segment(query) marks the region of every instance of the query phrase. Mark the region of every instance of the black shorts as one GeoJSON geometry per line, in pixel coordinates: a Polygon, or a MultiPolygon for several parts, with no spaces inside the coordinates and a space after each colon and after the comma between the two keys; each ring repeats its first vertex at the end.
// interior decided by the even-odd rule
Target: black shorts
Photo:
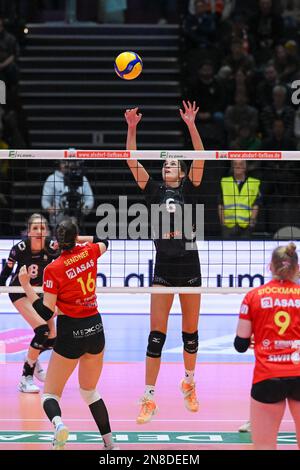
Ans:
{"type": "Polygon", "coordinates": [[[153,284],[170,287],[198,287],[202,285],[201,276],[201,272],[198,251],[191,251],[191,252],[181,257],[167,257],[157,252],[153,281],[153,284]]]}
{"type": "Polygon", "coordinates": [[[105,344],[105,340],[102,320],[100,314],[97,314],[92,316],[84,318],[74,318],[63,315],[58,315],[57,320],[57,338],[54,347],[55,352],[66,358],[73,359],[77,359],[86,353],[97,355],[103,351],[105,344]]]}
{"type": "Polygon", "coordinates": [[[9,296],[10,299],[12,303],[13,303],[22,298],[26,297],[26,296],[25,292],[24,294],[18,293],[10,293],[9,296]]]}
{"type": "Polygon", "coordinates": [[[277,403],[283,401],[287,399],[291,399],[296,401],[300,401],[300,376],[296,377],[272,378],[253,384],[252,386],[251,393],[251,397],[255,400],[259,402],[268,404],[277,403]]]}
{"type": "MultiPolygon", "coordinates": [[[[12,303],[13,303],[22,298],[27,297],[25,293],[13,293],[9,294],[9,297],[12,303]]],[[[43,295],[44,294],[38,294],[41,299],[43,295]]]]}

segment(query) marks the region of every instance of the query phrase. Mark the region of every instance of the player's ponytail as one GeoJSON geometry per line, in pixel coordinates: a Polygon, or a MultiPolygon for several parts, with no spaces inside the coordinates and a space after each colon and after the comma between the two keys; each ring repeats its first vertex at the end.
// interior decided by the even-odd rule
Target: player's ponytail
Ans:
{"type": "Polygon", "coordinates": [[[274,277],[281,280],[293,280],[298,270],[298,257],[296,249],[296,245],[291,241],[288,245],[279,247],[274,250],[272,256],[271,267],[274,277]]]}
{"type": "Polygon", "coordinates": [[[71,220],[73,219],[66,219],[64,220],[56,226],[56,237],[59,247],[60,250],[70,250],[75,247],[77,237],[78,235],[78,228],[76,224],[71,220]]]}
{"type": "Polygon", "coordinates": [[[188,169],[186,164],[183,160],[179,160],[180,168],[181,172],[184,173],[184,177],[186,177],[188,172],[188,169]]]}

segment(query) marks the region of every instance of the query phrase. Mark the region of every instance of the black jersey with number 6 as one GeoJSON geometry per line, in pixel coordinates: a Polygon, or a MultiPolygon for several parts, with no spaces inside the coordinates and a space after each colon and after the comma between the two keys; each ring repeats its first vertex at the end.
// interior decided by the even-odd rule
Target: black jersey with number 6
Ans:
{"type": "Polygon", "coordinates": [[[196,250],[195,237],[196,222],[195,217],[195,206],[199,197],[197,190],[188,178],[183,179],[178,187],[175,188],[167,186],[163,183],[155,182],[150,177],[144,190],[144,194],[149,207],[151,207],[151,219],[152,237],[154,238],[156,249],[158,254],[163,254],[170,257],[177,256],[186,256],[193,245],[196,250]],[[159,218],[154,216],[153,205],[157,205],[160,209],[160,214],[159,218]]]}
{"type": "Polygon", "coordinates": [[[31,280],[30,281],[31,285],[36,286],[43,286],[43,273],[46,266],[59,256],[59,254],[55,248],[56,243],[52,240],[46,238],[45,243],[45,248],[39,252],[32,252],[30,241],[29,239],[25,239],[14,245],[9,254],[8,261],[18,264],[10,283],[11,286],[20,286],[18,275],[20,270],[23,265],[26,265],[31,280]]]}

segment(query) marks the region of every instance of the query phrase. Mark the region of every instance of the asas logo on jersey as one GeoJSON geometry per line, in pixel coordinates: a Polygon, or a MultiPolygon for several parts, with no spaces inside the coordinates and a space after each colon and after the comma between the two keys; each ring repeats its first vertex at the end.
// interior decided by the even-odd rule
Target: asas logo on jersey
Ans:
{"type": "Polygon", "coordinates": [[[299,308],[300,306],[300,299],[292,299],[294,298],[287,299],[283,298],[283,299],[267,297],[265,297],[261,299],[261,307],[265,309],[267,308],[280,307],[294,307],[299,308]]]}
{"type": "Polygon", "coordinates": [[[261,307],[264,308],[272,308],[273,306],[273,299],[270,297],[265,297],[261,299],[261,307]]]}
{"type": "Polygon", "coordinates": [[[74,279],[77,275],[77,274],[74,268],[68,270],[67,269],[66,274],[69,279],[74,279]]]}

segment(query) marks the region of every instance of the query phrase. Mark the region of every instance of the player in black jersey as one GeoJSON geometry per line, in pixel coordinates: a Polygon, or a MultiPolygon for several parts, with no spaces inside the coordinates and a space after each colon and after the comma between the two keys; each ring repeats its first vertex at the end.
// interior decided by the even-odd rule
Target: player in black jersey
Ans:
{"type": "MultiPolygon", "coordinates": [[[[11,250],[5,266],[0,275],[0,285],[4,286],[9,276],[10,276],[16,263],[17,267],[10,281],[10,286],[20,286],[18,274],[22,266],[25,265],[31,278],[31,285],[36,286],[43,286],[43,269],[59,255],[56,248],[56,242],[47,238],[49,232],[47,220],[41,214],[33,214],[29,219],[27,225],[27,237],[15,245],[11,250]]],[[[56,334],[54,320],[52,319],[47,323],[36,312],[27,298],[25,293],[10,293],[9,297],[15,307],[27,322],[34,329],[34,336],[31,342],[24,365],[22,377],[18,387],[20,391],[27,393],[38,393],[40,388],[33,383],[33,375],[41,381],[45,381],[45,373],[38,359],[40,353],[53,347],[56,334]]]]}
{"type": "MultiPolygon", "coordinates": [[[[192,232],[190,239],[186,239],[182,231],[176,229],[174,220],[177,209],[179,215],[184,213],[177,208],[183,209],[185,204],[195,204],[197,200],[197,190],[202,180],[204,165],[204,161],[197,160],[193,161],[188,176],[185,163],[175,159],[165,159],[162,171],[163,182],[159,183],[152,180],[145,169],[139,162],[127,160],[128,165],[138,185],[142,190],[149,205],[158,204],[174,216],[170,221],[170,228],[159,227],[160,234],[154,234],[157,254],[153,282],[153,286],[181,286],[192,287],[201,286],[201,274],[198,253],[197,249],[191,250],[193,244],[196,249],[192,232]]],[[[148,341],[146,364],[146,385],[140,413],[137,419],[137,423],[142,424],[151,420],[157,409],[154,399],[155,386],[160,367],[162,350],[166,337],[168,318],[174,298],[174,294],[152,294],[151,299],[151,330],[148,341]]],[[[185,378],[181,382],[181,389],[183,393],[185,405],[189,411],[197,411],[199,406],[195,389],[194,374],[198,348],[198,324],[200,305],[200,294],[179,294],[182,311],[182,334],[184,349],[185,378]]],[[[201,139],[195,124],[195,120],[198,109],[195,103],[183,102],[184,111],[180,109],[180,113],[189,130],[194,149],[200,151],[204,149],[201,139]]],[[[126,111],[125,116],[128,125],[127,144],[127,150],[136,150],[136,128],[142,117],[137,108],[126,111]]]]}

